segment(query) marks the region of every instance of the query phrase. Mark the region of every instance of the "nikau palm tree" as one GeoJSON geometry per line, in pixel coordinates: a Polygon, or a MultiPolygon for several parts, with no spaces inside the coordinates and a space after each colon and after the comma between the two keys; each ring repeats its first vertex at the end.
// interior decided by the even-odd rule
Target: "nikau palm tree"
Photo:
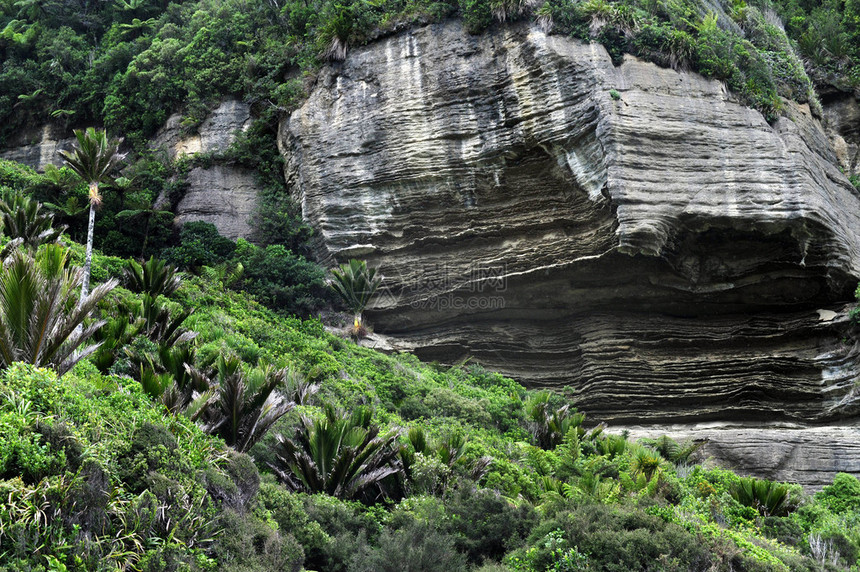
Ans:
{"type": "Polygon", "coordinates": [[[742,505],[754,508],[764,516],[780,516],[788,513],[791,509],[788,505],[789,495],[789,489],[787,485],[767,480],[760,480],[753,477],[742,478],[731,486],[729,492],[732,497],[742,505]]]}
{"type": "Polygon", "coordinates": [[[275,460],[270,465],[283,483],[293,490],[311,492],[323,492],[342,499],[357,499],[373,502],[386,495],[385,481],[392,476],[403,477],[404,471],[400,448],[397,443],[398,431],[384,437],[379,437],[379,428],[371,423],[371,411],[365,407],[359,407],[350,415],[326,404],[323,417],[313,420],[304,416],[293,438],[276,435],[275,460]]]}
{"type": "Polygon", "coordinates": [[[66,228],[66,226],[53,227],[53,215],[41,210],[42,204],[16,191],[5,190],[0,198],[0,215],[2,219],[3,233],[13,239],[20,239],[23,244],[35,251],[43,243],[56,242],[66,228]]]}
{"type": "Polygon", "coordinates": [[[187,343],[174,346],[160,346],[157,351],[157,355],[134,355],[129,351],[130,362],[137,363],[141,384],[145,392],[165,406],[172,414],[186,413],[194,421],[205,411],[203,407],[212,397],[214,393],[209,385],[209,380],[202,376],[195,376],[192,366],[196,356],[196,349],[187,343]],[[195,400],[199,400],[195,407],[195,400]]]}
{"type": "Polygon", "coordinates": [[[135,292],[145,293],[155,297],[160,295],[169,296],[175,292],[181,285],[181,280],[175,267],[170,266],[164,261],[151,256],[148,261],[141,264],[133,260],[130,261],[124,273],[127,287],[135,292]]]}
{"type": "Polygon", "coordinates": [[[346,264],[342,264],[339,269],[331,270],[333,279],[330,283],[331,288],[339,295],[354,315],[354,329],[358,333],[363,326],[363,311],[379,287],[382,281],[381,276],[377,276],[377,269],[368,267],[365,261],[352,259],[346,264]]]}
{"type": "Polygon", "coordinates": [[[84,296],[76,303],[76,290],[81,283],[83,271],[78,267],[67,267],[68,253],[60,244],[48,244],[34,257],[24,251],[17,251],[0,267],[0,368],[5,368],[17,361],[53,368],[62,376],[80,360],[95,351],[99,344],[83,345],[104,322],[92,322],[86,327],[80,327],[101,299],[118,284],[114,279],[98,286],[91,294],[84,296]]]}
{"type": "Polygon", "coordinates": [[[85,130],[74,130],[77,140],[77,144],[72,151],[61,151],[60,153],[69,167],[88,184],[90,205],[85,262],[81,290],[81,304],[88,295],[92,261],[92,254],[95,210],[101,203],[100,184],[112,181],[111,174],[119,165],[126,155],[118,152],[122,139],[109,139],[104,129],[98,131],[91,127],[85,130]]]}
{"type": "Polygon", "coordinates": [[[236,356],[220,356],[214,371],[205,373],[186,365],[194,388],[209,387],[209,391],[204,391],[188,412],[192,418],[201,421],[204,431],[222,438],[229,445],[241,452],[246,452],[258,441],[275,422],[292,409],[295,405],[282,391],[289,369],[277,370],[270,366],[257,367],[249,371],[243,371],[241,359],[236,356]]]}
{"type": "Polygon", "coordinates": [[[551,394],[548,390],[537,394],[528,400],[525,405],[526,420],[537,446],[549,450],[553,449],[561,443],[571,429],[576,429],[578,436],[584,435],[585,431],[581,426],[585,419],[585,415],[572,410],[569,405],[564,405],[558,408],[554,407],[551,402],[551,394]]]}

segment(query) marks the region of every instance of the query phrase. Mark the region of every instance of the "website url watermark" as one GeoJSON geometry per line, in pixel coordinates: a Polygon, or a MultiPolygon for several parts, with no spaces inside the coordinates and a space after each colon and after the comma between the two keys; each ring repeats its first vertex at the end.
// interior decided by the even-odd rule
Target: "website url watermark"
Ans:
{"type": "Polygon", "coordinates": [[[426,269],[417,277],[402,283],[404,293],[414,293],[418,292],[431,293],[435,291],[448,292],[455,290],[473,292],[502,292],[506,290],[506,280],[507,272],[506,265],[472,265],[465,269],[447,264],[436,264],[426,269]]]}
{"type": "Polygon", "coordinates": [[[391,307],[405,302],[413,309],[432,311],[485,311],[498,310],[505,307],[505,299],[501,294],[507,290],[507,268],[505,264],[494,265],[476,263],[466,267],[443,263],[423,267],[420,272],[412,273],[407,277],[391,271],[386,272],[378,299],[382,304],[391,307]]]}
{"type": "Polygon", "coordinates": [[[452,294],[448,294],[417,300],[413,300],[409,305],[414,309],[441,311],[454,310],[477,310],[486,311],[503,309],[505,306],[505,298],[500,296],[493,296],[473,297],[463,298],[452,294]]]}

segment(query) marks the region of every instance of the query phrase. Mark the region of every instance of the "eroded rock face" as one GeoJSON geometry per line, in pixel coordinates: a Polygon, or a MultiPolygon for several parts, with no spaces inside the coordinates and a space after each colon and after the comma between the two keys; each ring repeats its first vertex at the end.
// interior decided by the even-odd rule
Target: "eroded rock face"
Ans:
{"type": "MultiPolygon", "coordinates": [[[[187,189],[183,199],[175,206],[175,224],[180,225],[192,221],[201,221],[213,223],[221,234],[234,240],[240,237],[254,239],[254,229],[251,223],[251,218],[258,205],[259,186],[252,172],[229,164],[216,163],[208,167],[197,167],[191,170],[186,180],[187,189]]],[[[165,126],[153,140],[153,147],[165,149],[171,158],[198,153],[219,153],[224,151],[235,141],[237,134],[249,127],[252,120],[249,105],[236,100],[224,100],[204,121],[194,135],[184,134],[180,126],[181,116],[177,114],[170,117],[165,126]]],[[[158,200],[164,205],[167,197],[162,197],[158,200]]]]}
{"type": "Polygon", "coordinates": [[[320,256],[335,262],[358,256],[382,268],[387,288],[368,314],[376,329],[426,359],[451,363],[469,356],[532,387],[572,386],[590,419],[619,423],[789,421],[802,424],[855,420],[856,345],[844,341],[848,327],[844,315],[860,273],[860,198],[837,166],[837,156],[824,130],[805,107],[788,104],[788,115],[769,126],[761,114],[738,103],[719,83],[628,58],[616,69],[602,47],[546,35],[534,28],[515,28],[474,38],[452,23],[415,30],[354,51],[344,64],[324,70],[308,102],[281,125],[280,144],[287,162],[286,175],[305,216],[318,230],[320,256]]]}
{"type": "MultiPolygon", "coordinates": [[[[193,168],[187,177],[187,191],[184,197],[175,207],[177,225],[192,221],[212,222],[221,234],[232,239],[243,237],[253,240],[256,234],[250,220],[258,204],[259,186],[253,173],[246,169],[216,162],[210,166],[193,168]]],[[[198,153],[219,153],[225,151],[235,139],[237,134],[250,126],[252,119],[249,105],[229,98],[221,103],[200,126],[196,134],[189,135],[182,132],[180,114],[173,115],[152,141],[151,147],[165,149],[170,158],[198,153]]],[[[0,152],[0,158],[13,160],[43,171],[47,164],[64,165],[59,150],[71,150],[76,140],[64,130],[55,126],[47,125],[30,133],[22,133],[10,147],[0,152]]],[[[156,203],[159,208],[170,208],[167,196],[160,196],[156,203]]]]}
{"type": "Polygon", "coordinates": [[[10,146],[0,152],[0,158],[21,163],[42,172],[48,164],[62,167],[63,161],[58,151],[66,151],[72,149],[76,139],[57,127],[45,124],[41,129],[35,129],[31,132],[20,134],[16,140],[10,142],[10,146]]]}
{"type": "Polygon", "coordinates": [[[250,106],[242,101],[229,99],[224,101],[215,109],[209,115],[199,127],[196,133],[190,135],[183,133],[181,126],[182,117],[180,113],[172,115],[153,140],[153,147],[166,149],[172,158],[182,154],[188,155],[196,153],[216,153],[225,151],[235,139],[236,133],[247,129],[251,122],[250,106]]]}
{"type": "MultiPolygon", "coordinates": [[[[860,446],[857,427],[805,427],[789,426],[768,428],[754,427],[698,427],[668,426],[670,427],[628,428],[630,438],[656,438],[668,433],[678,441],[703,443],[694,458],[705,463],[728,468],[735,468],[748,475],[784,482],[802,483],[809,493],[830,484],[836,472],[860,473],[860,446]]],[[[613,426],[610,430],[621,429],[613,426]]]]}
{"type": "Polygon", "coordinates": [[[203,221],[213,223],[221,235],[234,240],[240,237],[253,238],[254,230],[249,222],[258,205],[258,187],[253,171],[220,165],[215,165],[207,168],[197,167],[191,170],[188,175],[188,189],[177,207],[175,223],[179,225],[193,221],[203,221]]]}
{"type": "Polygon", "coordinates": [[[852,94],[839,93],[830,96],[824,103],[825,122],[832,139],[833,146],[837,154],[838,164],[846,174],[855,175],[860,175],[860,100],[852,94]]]}

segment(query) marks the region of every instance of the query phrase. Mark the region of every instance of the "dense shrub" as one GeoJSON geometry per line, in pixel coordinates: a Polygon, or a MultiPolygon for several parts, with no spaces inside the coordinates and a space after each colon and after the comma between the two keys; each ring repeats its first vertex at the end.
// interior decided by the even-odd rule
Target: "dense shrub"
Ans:
{"type": "Polygon", "coordinates": [[[185,223],[180,230],[180,245],[166,249],[162,254],[162,258],[169,263],[184,268],[193,268],[203,266],[213,266],[228,260],[236,249],[236,243],[220,235],[212,223],[199,221],[185,223]]]}
{"type": "Polygon", "coordinates": [[[222,537],[215,545],[210,554],[218,561],[218,570],[229,572],[270,572],[275,570],[286,572],[298,572],[303,569],[304,552],[301,546],[286,529],[276,529],[251,516],[230,509],[223,512],[218,519],[218,526],[223,530],[222,537]]]}
{"type": "Polygon", "coordinates": [[[832,484],[825,487],[815,496],[821,503],[835,513],[843,513],[849,511],[856,511],[860,510],[860,481],[852,475],[845,473],[837,473],[832,484]]]}
{"type": "Polygon", "coordinates": [[[551,519],[542,523],[533,531],[530,541],[538,550],[552,551],[553,547],[540,542],[553,530],[562,531],[564,539],[569,546],[588,556],[590,569],[611,572],[649,571],[655,562],[660,562],[663,569],[684,572],[696,570],[707,570],[711,564],[711,556],[701,540],[680,526],[632,509],[594,504],[580,506],[561,512],[551,519]]]}
{"type": "Polygon", "coordinates": [[[347,570],[350,561],[368,542],[375,543],[383,529],[380,520],[381,514],[356,502],[344,501],[325,495],[306,495],[304,499],[305,510],[310,519],[318,524],[327,537],[326,543],[315,550],[309,550],[306,554],[306,564],[308,568],[336,572],[347,570]]]}
{"type": "Polygon", "coordinates": [[[445,501],[445,506],[450,518],[450,529],[455,535],[455,545],[461,552],[465,553],[470,563],[479,564],[486,560],[500,560],[510,551],[521,546],[533,527],[537,525],[539,520],[538,515],[534,508],[526,502],[518,506],[495,491],[464,485],[455,490],[445,501]]]}
{"type": "Polygon", "coordinates": [[[271,308],[288,313],[306,317],[327,304],[331,299],[330,293],[325,283],[325,274],[321,267],[288,250],[282,245],[270,245],[261,249],[240,238],[235,259],[244,266],[242,288],[256,296],[259,301],[271,308]]]}
{"type": "Polygon", "coordinates": [[[350,560],[347,569],[350,572],[464,572],[467,570],[465,557],[457,551],[454,537],[441,531],[432,523],[417,520],[413,520],[403,527],[395,530],[386,528],[380,536],[377,548],[364,544],[350,560]]]}
{"type": "Polygon", "coordinates": [[[261,558],[261,570],[281,566],[297,570],[301,563],[301,548],[289,536],[275,535],[267,547],[278,545],[278,558],[241,542],[254,533],[267,540],[266,525],[250,512],[236,517],[227,506],[247,507],[255,490],[256,468],[243,456],[230,456],[218,463],[218,446],[187,419],[164,417],[134,381],[105,377],[83,364],[60,380],[51,372],[16,363],[0,377],[0,423],[3,429],[0,450],[4,473],[0,485],[4,502],[0,511],[0,569],[33,570],[55,561],[66,567],[52,570],[84,571],[123,568],[194,571],[215,569],[214,554],[226,563],[261,558]],[[219,526],[227,527],[238,518],[248,531],[244,537],[231,537],[235,542],[214,542],[220,537],[219,526]]]}

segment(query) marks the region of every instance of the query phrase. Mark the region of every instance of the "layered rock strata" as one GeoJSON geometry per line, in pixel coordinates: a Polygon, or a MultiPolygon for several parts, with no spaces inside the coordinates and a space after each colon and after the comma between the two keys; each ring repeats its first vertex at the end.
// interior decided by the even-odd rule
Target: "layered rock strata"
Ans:
{"type": "Polygon", "coordinates": [[[279,142],[286,161],[285,175],[307,218],[318,229],[318,254],[332,263],[358,256],[383,269],[385,290],[368,313],[377,330],[426,359],[452,363],[468,357],[534,387],[574,387],[579,406],[595,419],[618,423],[777,421],[854,423],[856,411],[852,385],[858,374],[856,344],[850,342],[845,314],[860,272],[860,197],[838,167],[837,155],[822,127],[804,106],[786,103],[787,114],[770,125],[760,113],[739,103],[719,82],[628,58],[616,68],[602,47],[546,35],[536,28],[510,28],[475,37],[451,23],[414,30],[353,51],[345,63],[324,69],[307,103],[282,123],[279,142]]]}
{"type": "MultiPolygon", "coordinates": [[[[177,226],[194,220],[212,223],[221,235],[234,239],[241,237],[254,239],[252,217],[257,208],[260,188],[252,171],[215,161],[210,166],[193,168],[187,175],[185,196],[175,207],[177,226]]],[[[249,105],[237,100],[229,99],[222,102],[202,123],[194,134],[185,134],[181,127],[181,115],[177,114],[170,117],[164,127],[153,140],[152,146],[166,151],[171,158],[196,154],[216,154],[224,152],[235,141],[237,134],[247,129],[252,121],[249,105]]],[[[166,197],[160,197],[160,204],[166,203],[166,197]]]]}
{"type": "MultiPolygon", "coordinates": [[[[857,430],[853,427],[807,427],[789,426],[766,428],[750,426],[727,427],[723,426],[664,426],[644,428],[638,427],[627,428],[631,438],[656,438],[667,433],[682,442],[698,442],[702,446],[694,455],[695,459],[711,465],[736,468],[743,474],[785,482],[802,483],[809,492],[818,490],[831,483],[835,473],[842,472],[860,474],[860,444],[857,439],[857,430]]],[[[610,426],[609,431],[621,429],[610,426]]]]}
{"type": "MultiPolygon", "coordinates": [[[[175,206],[177,225],[192,221],[201,221],[213,223],[221,234],[232,239],[241,237],[254,239],[252,217],[257,209],[260,189],[254,174],[247,169],[215,161],[210,166],[193,168],[188,175],[185,197],[175,206]]],[[[228,99],[220,103],[201,124],[195,133],[186,133],[181,126],[182,115],[173,114],[152,141],[151,148],[164,150],[171,160],[184,155],[223,153],[235,141],[237,134],[250,127],[252,119],[249,105],[234,99],[228,99]]],[[[0,158],[17,161],[42,172],[47,164],[62,166],[63,161],[59,151],[72,149],[76,139],[58,126],[47,125],[28,133],[22,133],[7,149],[0,151],[0,158]]],[[[159,208],[169,208],[167,197],[162,195],[157,202],[159,208]]]]}
{"type": "Polygon", "coordinates": [[[179,225],[193,221],[200,221],[212,223],[220,234],[234,240],[240,237],[253,239],[254,229],[251,223],[252,217],[258,207],[259,187],[254,173],[250,170],[216,164],[206,168],[196,167],[189,172],[187,179],[187,190],[176,208],[175,224],[179,225]]]}
{"type": "Polygon", "coordinates": [[[182,114],[174,114],[169,117],[165,125],[158,133],[152,141],[152,147],[165,149],[172,158],[181,155],[189,155],[197,153],[219,153],[225,151],[235,139],[237,133],[246,130],[251,124],[251,117],[250,106],[243,102],[232,99],[227,99],[219,104],[200,125],[195,133],[185,133],[182,127],[182,114]]]}
{"type": "Polygon", "coordinates": [[[856,95],[841,93],[832,94],[826,99],[823,107],[824,111],[825,124],[830,135],[840,168],[847,174],[860,176],[860,94],[856,95]]]}
{"type": "Polygon", "coordinates": [[[58,151],[71,149],[77,140],[64,130],[52,125],[45,125],[38,129],[34,129],[29,132],[22,132],[6,149],[0,150],[0,158],[21,163],[42,172],[48,164],[62,166],[62,158],[58,151]]]}

